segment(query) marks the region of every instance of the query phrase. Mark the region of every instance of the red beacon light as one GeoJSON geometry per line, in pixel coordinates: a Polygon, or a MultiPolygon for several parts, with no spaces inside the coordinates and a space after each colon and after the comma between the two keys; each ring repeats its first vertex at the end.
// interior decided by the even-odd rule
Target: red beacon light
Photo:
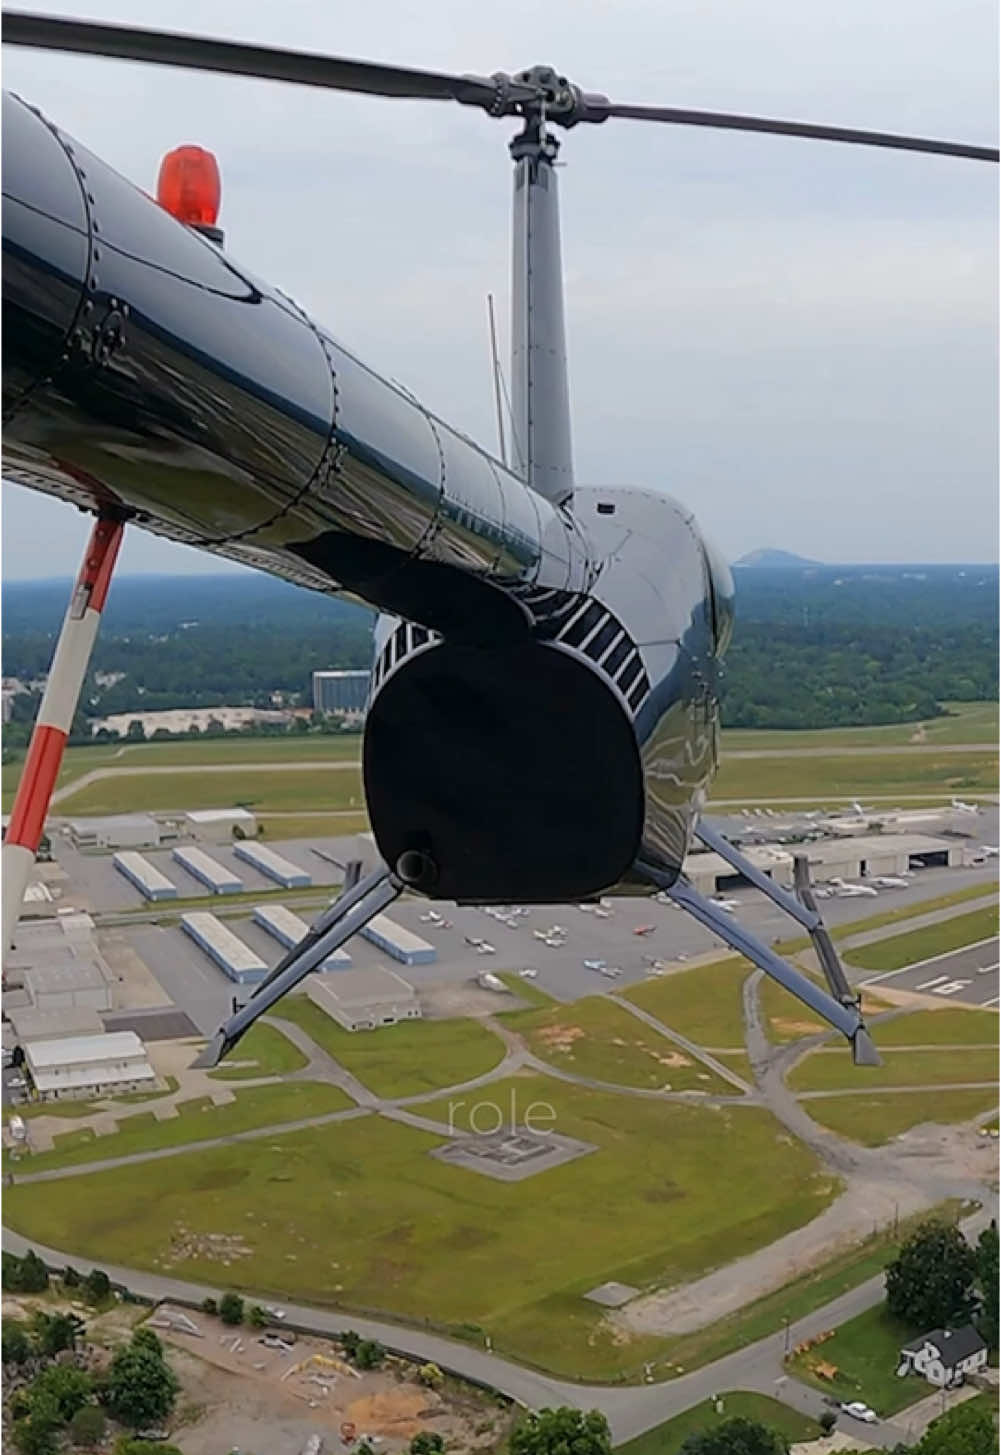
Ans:
{"type": "Polygon", "coordinates": [[[167,152],[161,163],[157,185],[157,203],[178,220],[201,232],[214,241],[222,243],[223,233],[216,225],[220,209],[221,183],[217,161],[212,153],[195,145],[184,145],[167,152]]]}

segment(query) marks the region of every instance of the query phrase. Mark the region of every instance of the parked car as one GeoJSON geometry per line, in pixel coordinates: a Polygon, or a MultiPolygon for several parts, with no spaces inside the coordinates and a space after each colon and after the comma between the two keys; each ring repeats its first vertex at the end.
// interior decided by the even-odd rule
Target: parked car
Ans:
{"type": "Polygon", "coordinates": [[[857,1420],[867,1423],[873,1423],[877,1422],[878,1417],[872,1409],[859,1400],[841,1404],[842,1412],[857,1420]]]}

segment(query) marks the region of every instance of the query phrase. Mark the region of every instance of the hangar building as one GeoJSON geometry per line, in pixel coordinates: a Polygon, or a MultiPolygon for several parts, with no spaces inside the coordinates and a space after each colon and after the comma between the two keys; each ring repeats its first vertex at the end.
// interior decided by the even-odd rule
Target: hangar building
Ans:
{"type": "Polygon", "coordinates": [[[421,1018],[421,1008],[412,987],[395,972],[379,967],[362,970],[345,970],[334,976],[308,977],[307,991],[311,1001],[346,1030],[353,1031],[374,1029],[403,1020],[421,1018]]]}
{"type": "Polygon", "coordinates": [[[138,813],[103,817],[93,817],[73,819],[69,823],[70,838],[77,849],[109,849],[155,847],[160,845],[164,837],[164,832],[159,823],[148,814],[138,813]]]}
{"type": "Polygon", "coordinates": [[[121,1031],[96,1035],[29,1042],[25,1044],[25,1063],[37,1092],[42,1100],[153,1088],[157,1077],[147,1057],[143,1043],[134,1031],[121,1031]]]}

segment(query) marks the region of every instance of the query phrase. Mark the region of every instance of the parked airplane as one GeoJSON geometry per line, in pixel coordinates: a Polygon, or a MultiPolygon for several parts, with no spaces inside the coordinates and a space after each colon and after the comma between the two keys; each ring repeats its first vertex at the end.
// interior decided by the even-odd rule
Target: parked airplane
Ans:
{"type": "Polygon", "coordinates": [[[876,897],[879,892],[876,888],[866,885],[848,883],[838,878],[833,878],[831,883],[838,897],[876,897]]]}
{"type": "Polygon", "coordinates": [[[909,887],[909,881],[907,878],[898,876],[877,876],[872,879],[872,885],[881,889],[904,889],[909,887]]]}
{"type": "Polygon", "coordinates": [[[652,932],[656,926],[647,924],[636,927],[633,932],[636,936],[645,936],[652,932]]]}
{"type": "Polygon", "coordinates": [[[739,902],[734,900],[721,897],[713,897],[713,902],[721,909],[725,912],[731,914],[739,907],[739,902]]]}
{"type": "Polygon", "coordinates": [[[964,813],[975,814],[979,813],[979,806],[975,804],[966,802],[953,798],[951,804],[953,810],[964,813]]]}

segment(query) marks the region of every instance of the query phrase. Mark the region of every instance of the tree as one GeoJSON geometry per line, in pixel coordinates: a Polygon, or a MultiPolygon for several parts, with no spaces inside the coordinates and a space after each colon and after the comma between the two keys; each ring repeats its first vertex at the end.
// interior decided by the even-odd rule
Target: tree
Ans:
{"type": "Polygon", "coordinates": [[[822,1431],[825,1436],[830,1435],[837,1423],[838,1417],[837,1412],[832,1409],[825,1409],[819,1417],[818,1422],[822,1431]]]}
{"type": "Polygon", "coordinates": [[[247,1318],[251,1327],[259,1329],[265,1327],[268,1323],[268,1315],[260,1305],[256,1304],[250,1308],[247,1318]]]}
{"type": "Polygon", "coordinates": [[[163,1344],[154,1330],[146,1325],[142,1325],[133,1331],[131,1342],[134,1347],[148,1348],[158,1356],[163,1358],[163,1344]]]}
{"type": "Polygon", "coordinates": [[[367,1370],[377,1368],[382,1363],[385,1356],[385,1349],[377,1340],[362,1340],[358,1343],[354,1358],[354,1361],[359,1369],[367,1370]]]}
{"type": "Polygon", "coordinates": [[[81,1279],[79,1274],[75,1268],[71,1266],[67,1266],[63,1271],[62,1276],[62,1282],[65,1289],[73,1288],[79,1286],[81,1279]]]}
{"type": "Polygon", "coordinates": [[[971,1401],[954,1407],[930,1423],[915,1451],[915,1455],[997,1455],[998,1440],[990,1410],[978,1408],[978,1401],[971,1401]]]}
{"type": "Polygon", "coordinates": [[[43,1262],[31,1249],[21,1258],[5,1252],[2,1259],[2,1277],[3,1287],[20,1292],[43,1292],[49,1287],[49,1275],[43,1262]]]}
{"type": "Polygon", "coordinates": [[[216,1316],[218,1313],[218,1305],[215,1298],[209,1296],[204,1299],[201,1305],[202,1311],[209,1316],[216,1316]]]}
{"type": "Polygon", "coordinates": [[[563,1455],[566,1451],[576,1455],[611,1455],[612,1445],[607,1419],[598,1411],[584,1412],[567,1406],[528,1413],[513,1432],[510,1441],[511,1455],[563,1455]]]}
{"type": "Polygon", "coordinates": [[[146,736],[144,726],[142,720],[138,718],[134,718],[129,722],[126,736],[129,741],[145,741],[146,736]]]}
{"type": "Polygon", "coordinates": [[[147,1346],[133,1343],[117,1352],[111,1364],[105,1396],[107,1407],[115,1418],[134,1429],[163,1420],[172,1408],[180,1385],[176,1376],[164,1359],[147,1346]]]}
{"type": "Polygon", "coordinates": [[[788,1444],[783,1435],[758,1421],[743,1417],[734,1417],[702,1431],[696,1431],[686,1437],[681,1447],[681,1455],[787,1455],[788,1444]]]}
{"type": "Polygon", "coordinates": [[[58,1427],[56,1422],[44,1416],[40,1417],[33,1414],[26,1419],[17,1421],[13,1429],[13,1441],[21,1455],[56,1455],[58,1445],[56,1432],[58,1427]]]}
{"type": "Polygon", "coordinates": [[[444,1439],[439,1433],[423,1431],[412,1438],[409,1447],[409,1455],[442,1455],[445,1449],[444,1439]]]}
{"type": "Polygon", "coordinates": [[[920,1226],[902,1247],[898,1256],[886,1269],[886,1300],[889,1313],[921,1332],[969,1318],[976,1305],[973,1285],[976,1268],[975,1254],[957,1227],[937,1220],[932,1220],[920,1226]]]}
{"type": "Polygon", "coordinates": [[[21,1364],[27,1361],[32,1351],[32,1346],[22,1322],[12,1318],[4,1318],[2,1328],[2,1363],[21,1364]]]}
{"type": "Polygon", "coordinates": [[[104,1435],[106,1424],[105,1416],[99,1407],[91,1404],[83,1406],[77,1410],[70,1422],[69,1429],[73,1443],[91,1448],[99,1444],[104,1435]]]}
{"type": "Polygon", "coordinates": [[[226,1292],[219,1301],[219,1316],[224,1323],[235,1326],[241,1324],[244,1319],[244,1301],[238,1294],[231,1292],[226,1292]]]}
{"type": "Polygon", "coordinates": [[[111,1289],[110,1280],[107,1274],[102,1269],[95,1268],[84,1278],[84,1289],[88,1300],[94,1303],[99,1303],[109,1296],[111,1289]]]}
{"type": "Polygon", "coordinates": [[[85,1325],[78,1315],[57,1313],[49,1315],[39,1310],[32,1319],[32,1331],[39,1354],[50,1358],[63,1350],[74,1349],[85,1333],[85,1325]]]}
{"type": "Polygon", "coordinates": [[[355,1331],[351,1329],[342,1332],[338,1337],[340,1343],[348,1359],[354,1359],[357,1352],[358,1347],[361,1342],[361,1336],[355,1331]]]}
{"type": "Polygon", "coordinates": [[[999,1276],[999,1237],[997,1223],[992,1219],[989,1227],[981,1232],[975,1252],[976,1266],[976,1279],[980,1295],[981,1306],[977,1322],[980,1332],[992,1349],[996,1349],[999,1341],[999,1321],[998,1298],[999,1276]]]}
{"type": "Polygon", "coordinates": [[[60,1422],[67,1423],[91,1398],[93,1387],[91,1377],[84,1371],[71,1364],[52,1364],[38,1375],[29,1388],[32,1412],[39,1408],[45,1409],[54,1408],[60,1422]]]}

